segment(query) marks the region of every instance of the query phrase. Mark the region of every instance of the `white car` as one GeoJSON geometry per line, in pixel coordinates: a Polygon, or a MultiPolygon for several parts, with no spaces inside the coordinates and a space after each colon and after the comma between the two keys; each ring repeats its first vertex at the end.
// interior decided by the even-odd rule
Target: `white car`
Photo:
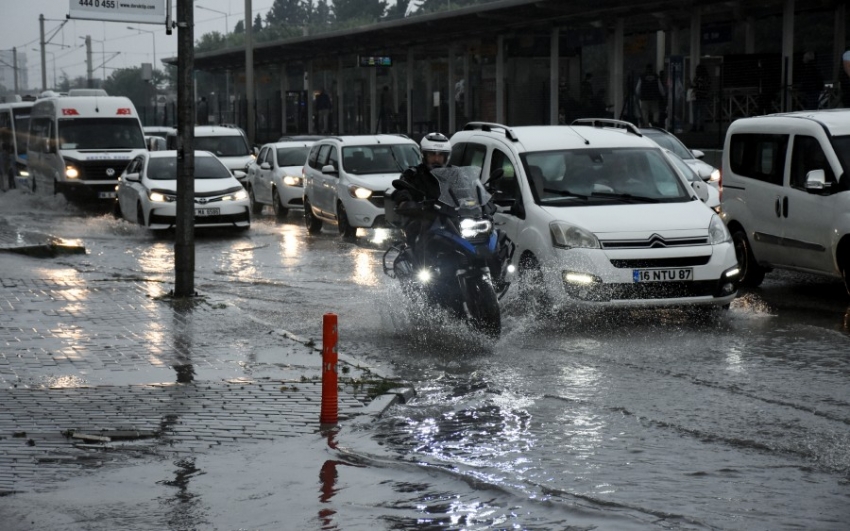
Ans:
{"type": "Polygon", "coordinates": [[[497,173],[502,174],[492,187],[499,210],[495,215],[497,224],[517,247],[512,259],[520,274],[518,286],[524,297],[556,308],[573,307],[596,308],[700,306],[726,309],[737,294],[738,266],[731,237],[720,217],[699,200],[694,190],[655,143],[640,134],[632,124],[610,121],[612,126],[532,126],[511,128],[503,125],[473,122],[452,137],[451,165],[480,166],[484,182],[497,173]]]}
{"type": "MultiPolygon", "coordinates": [[[[246,133],[241,128],[232,125],[220,124],[222,125],[194,126],[194,150],[209,151],[219,158],[244,187],[247,180],[247,168],[256,158],[249,145],[246,133]]],[[[166,149],[171,150],[177,149],[177,130],[166,134],[166,149]]]]}
{"type": "MultiPolygon", "coordinates": [[[[130,221],[153,230],[171,230],[176,226],[178,161],[176,151],[153,151],[139,155],[132,159],[121,176],[117,188],[116,215],[130,221]]],[[[246,191],[220,160],[208,152],[196,151],[194,177],[194,224],[195,228],[210,227],[230,227],[247,230],[250,226],[249,198],[246,191]]]]}
{"type": "Polygon", "coordinates": [[[662,128],[654,127],[647,127],[639,129],[641,133],[654,141],[663,148],[669,149],[684,161],[701,179],[709,184],[716,189],[719,189],[720,183],[720,170],[702,160],[704,153],[699,150],[692,150],[685,146],[676,136],[662,128]]]}
{"type": "Polygon", "coordinates": [[[252,214],[259,215],[265,205],[272,205],[276,220],[281,222],[285,217],[291,208],[303,209],[303,194],[304,196],[302,171],[314,141],[280,141],[262,146],[256,161],[248,167],[247,187],[251,202],[252,214]]]}
{"type": "Polygon", "coordinates": [[[421,157],[418,144],[405,135],[359,135],[328,137],[318,141],[313,146],[303,169],[304,183],[304,201],[305,221],[309,233],[318,233],[325,222],[336,225],[344,237],[354,237],[358,228],[373,228],[387,226],[384,203],[385,191],[390,188],[393,180],[399,178],[403,170],[420,163],[421,157]]]}
{"type": "Polygon", "coordinates": [[[721,212],[720,193],[718,189],[705,183],[693,169],[691,165],[688,164],[672,151],[667,149],[662,148],[663,151],[674,165],[690,183],[696,192],[698,196],[706,205],[718,214],[721,212]]]}

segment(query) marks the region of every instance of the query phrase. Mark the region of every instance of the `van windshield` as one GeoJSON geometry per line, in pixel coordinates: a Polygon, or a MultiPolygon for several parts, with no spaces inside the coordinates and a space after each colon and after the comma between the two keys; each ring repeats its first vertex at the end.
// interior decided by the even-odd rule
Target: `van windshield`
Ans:
{"type": "Polygon", "coordinates": [[[245,139],[242,135],[232,135],[230,136],[211,136],[205,137],[195,136],[194,141],[194,150],[208,151],[219,157],[238,157],[250,155],[249,147],[245,139]]]}
{"type": "Polygon", "coordinates": [[[61,119],[58,123],[59,143],[60,149],[94,150],[115,149],[145,149],[144,137],[138,118],[76,118],[74,119],[61,119]]]}

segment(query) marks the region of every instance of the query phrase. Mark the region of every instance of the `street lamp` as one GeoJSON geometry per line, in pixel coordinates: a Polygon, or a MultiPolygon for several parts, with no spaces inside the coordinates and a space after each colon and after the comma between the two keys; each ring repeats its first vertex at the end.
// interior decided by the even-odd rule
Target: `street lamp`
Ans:
{"type": "Polygon", "coordinates": [[[148,30],[144,30],[140,28],[136,28],[129,26],[126,27],[129,29],[134,30],[151,34],[152,38],[153,48],[153,69],[156,69],[156,55],[155,46],[156,32],[148,30]]]}
{"type": "Polygon", "coordinates": [[[225,36],[229,33],[228,18],[228,13],[227,13],[196,4],[195,3],[195,7],[201,9],[222,14],[224,15],[225,19],[225,36]]]}
{"type": "Polygon", "coordinates": [[[150,33],[152,37],[153,49],[153,66],[151,74],[151,85],[153,89],[154,122],[157,123],[157,114],[158,110],[157,93],[156,83],[154,77],[154,72],[153,72],[156,68],[156,55],[155,46],[156,32],[148,30],[144,30],[140,28],[136,28],[129,26],[126,27],[129,29],[134,29],[140,32],[150,33]]]}

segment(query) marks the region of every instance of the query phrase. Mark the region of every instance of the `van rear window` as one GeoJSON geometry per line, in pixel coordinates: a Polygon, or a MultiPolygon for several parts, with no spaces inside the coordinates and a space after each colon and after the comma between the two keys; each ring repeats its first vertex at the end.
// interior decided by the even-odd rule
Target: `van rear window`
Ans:
{"type": "Polygon", "coordinates": [[[59,149],[93,150],[116,149],[145,149],[144,136],[138,119],[134,118],[73,118],[58,120],[59,134],[59,149]]]}

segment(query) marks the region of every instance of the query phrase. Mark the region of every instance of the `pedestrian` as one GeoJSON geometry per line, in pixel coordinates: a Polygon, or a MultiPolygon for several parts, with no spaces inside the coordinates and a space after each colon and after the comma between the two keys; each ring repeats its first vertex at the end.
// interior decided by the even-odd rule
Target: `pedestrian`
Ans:
{"type": "Polygon", "coordinates": [[[321,88],[316,100],[316,108],[318,113],[320,134],[330,134],[329,123],[332,105],[329,95],[326,92],[324,88],[321,88]]]}
{"type": "Polygon", "coordinates": [[[811,51],[807,51],[803,57],[803,62],[799,78],[800,82],[800,91],[802,98],[802,105],[804,110],[817,110],[819,99],[824,87],[824,82],[815,62],[815,54],[811,51]]]}
{"type": "Polygon", "coordinates": [[[655,72],[651,63],[648,63],[642,76],[639,79],[635,91],[640,101],[642,121],[642,126],[647,127],[658,124],[659,107],[659,103],[665,92],[660,77],[655,72]]]}
{"type": "Polygon", "coordinates": [[[206,97],[201,97],[198,104],[197,113],[197,125],[207,125],[209,118],[209,109],[206,97]]]}
{"type": "Polygon", "coordinates": [[[693,117],[692,132],[701,132],[705,130],[704,121],[706,116],[711,90],[711,80],[705,65],[701,63],[695,68],[695,76],[691,83],[693,98],[693,117]]]}

